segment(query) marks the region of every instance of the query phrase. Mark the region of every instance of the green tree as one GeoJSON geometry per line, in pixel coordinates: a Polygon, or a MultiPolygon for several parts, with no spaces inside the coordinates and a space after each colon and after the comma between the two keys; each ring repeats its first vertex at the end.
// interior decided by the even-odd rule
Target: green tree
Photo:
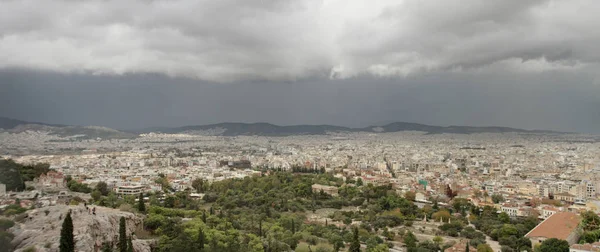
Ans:
{"type": "Polygon", "coordinates": [[[356,181],[356,186],[363,186],[363,182],[361,178],[359,177],[356,181]]]}
{"type": "Polygon", "coordinates": [[[582,219],[583,229],[585,231],[592,231],[600,229],[600,218],[597,214],[592,211],[586,211],[581,214],[582,219]]]}
{"type": "Polygon", "coordinates": [[[99,191],[103,196],[107,196],[109,192],[108,186],[106,182],[105,182],[102,181],[95,185],[95,190],[99,191]]]}
{"type": "Polygon", "coordinates": [[[13,240],[14,236],[12,233],[3,231],[0,231],[0,251],[12,251],[12,246],[11,241],[13,240]]]}
{"type": "Polygon", "coordinates": [[[192,187],[199,193],[201,193],[205,191],[205,188],[206,184],[204,180],[200,178],[199,178],[192,180],[192,187]]]}
{"type": "Polygon", "coordinates": [[[22,169],[22,165],[19,164],[10,159],[8,160],[0,159],[0,183],[5,184],[7,191],[21,191],[25,189],[25,185],[23,177],[19,171],[22,169]]]}
{"type": "Polygon", "coordinates": [[[198,233],[197,239],[196,242],[197,247],[199,252],[203,252],[204,250],[205,245],[206,241],[205,240],[205,236],[204,232],[202,228],[199,228],[198,233]]]}
{"type": "Polygon", "coordinates": [[[145,213],[146,211],[146,209],[144,201],[143,193],[141,193],[139,194],[138,205],[138,211],[142,213],[145,213]]]}
{"type": "Polygon", "coordinates": [[[118,245],[119,249],[119,252],[127,252],[127,245],[126,226],[126,221],[124,217],[122,217],[120,218],[119,229],[119,241],[118,245]]]}
{"type": "Polygon", "coordinates": [[[505,200],[503,196],[499,194],[493,194],[492,197],[492,201],[496,204],[501,203],[499,202],[504,202],[504,200],[505,200]]]}
{"type": "Polygon", "coordinates": [[[368,250],[368,252],[389,252],[389,249],[387,245],[385,244],[379,244],[372,248],[373,249],[368,250]]]}
{"type": "Polygon", "coordinates": [[[482,243],[477,246],[477,252],[494,252],[492,248],[487,244],[482,243]]]}
{"type": "Polygon", "coordinates": [[[468,240],[466,244],[465,252],[470,252],[470,246],[468,240]]]}
{"type": "Polygon", "coordinates": [[[95,203],[96,202],[100,200],[102,196],[101,192],[97,190],[93,190],[95,191],[92,191],[90,195],[91,195],[92,199],[93,199],[95,203]]]}
{"type": "Polygon", "coordinates": [[[498,215],[498,220],[499,220],[503,223],[510,223],[510,218],[508,214],[504,212],[503,212],[498,215]]]}
{"type": "Polygon", "coordinates": [[[127,242],[127,252],[134,252],[132,241],[131,235],[130,237],[129,235],[127,242]]]}
{"type": "Polygon", "coordinates": [[[248,240],[249,238],[248,247],[248,251],[251,252],[263,252],[264,250],[264,248],[263,243],[259,237],[253,234],[248,234],[248,240]]]}
{"type": "Polygon", "coordinates": [[[408,231],[404,236],[404,237],[403,241],[407,248],[416,248],[417,246],[417,239],[415,235],[410,231],[408,231]]]}
{"type": "Polygon", "coordinates": [[[66,216],[63,222],[61,233],[59,249],[60,252],[74,252],[75,250],[75,245],[73,231],[73,224],[71,216],[71,215],[70,211],[66,216]]]}
{"type": "Polygon", "coordinates": [[[353,231],[353,235],[351,243],[348,251],[351,252],[360,252],[360,244],[358,227],[354,227],[353,231]]]}
{"type": "Polygon", "coordinates": [[[435,236],[432,240],[436,245],[441,246],[443,242],[444,241],[442,237],[438,236],[435,236]]]}
{"type": "Polygon", "coordinates": [[[334,249],[335,252],[337,252],[344,247],[344,244],[343,239],[340,235],[336,234],[333,234],[330,238],[329,242],[333,245],[334,249]]]}
{"type": "Polygon", "coordinates": [[[564,240],[560,240],[555,238],[551,238],[542,242],[539,248],[539,252],[568,252],[570,251],[570,247],[568,242],[564,240]]]}

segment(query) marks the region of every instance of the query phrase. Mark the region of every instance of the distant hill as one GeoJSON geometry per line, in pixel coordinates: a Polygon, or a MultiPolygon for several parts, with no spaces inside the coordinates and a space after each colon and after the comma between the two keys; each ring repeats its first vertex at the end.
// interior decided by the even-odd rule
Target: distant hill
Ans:
{"type": "Polygon", "coordinates": [[[414,123],[399,122],[395,122],[382,126],[375,126],[364,128],[364,131],[374,131],[374,129],[380,128],[385,132],[415,131],[419,131],[426,132],[430,134],[437,134],[448,133],[461,134],[484,133],[506,133],[510,132],[525,133],[563,133],[559,132],[540,130],[528,130],[506,127],[486,126],[488,127],[462,126],[449,126],[445,127],[441,126],[434,126],[422,124],[414,123]]]}
{"type": "Polygon", "coordinates": [[[268,123],[222,123],[206,125],[198,125],[168,128],[151,128],[129,132],[121,131],[104,127],[92,126],[74,126],[56,125],[40,123],[33,123],[0,117],[0,127],[10,132],[18,133],[29,130],[36,131],[45,131],[63,137],[96,138],[132,138],[136,137],[138,133],[158,132],[163,133],[178,133],[212,135],[231,136],[253,135],[260,136],[280,136],[303,135],[322,135],[333,132],[370,132],[377,133],[411,131],[418,131],[433,134],[451,133],[456,134],[491,133],[506,133],[510,132],[523,133],[534,133],[555,134],[560,132],[537,130],[528,130],[505,127],[497,127],[493,126],[487,127],[461,126],[436,126],[423,124],[402,122],[395,122],[379,126],[372,126],[361,128],[356,128],[328,125],[301,125],[281,126],[268,123]]]}
{"type": "Polygon", "coordinates": [[[0,117],[0,129],[2,129],[12,133],[19,133],[27,131],[36,131],[45,132],[62,137],[67,137],[83,139],[90,139],[101,138],[105,139],[114,138],[133,138],[137,136],[137,134],[126,132],[104,127],[92,126],[73,126],[54,124],[50,124],[35,122],[29,122],[12,119],[10,118],[0,117]]]}
{"type": "Polygon", "coordinates": [[[66,125],[48,124],[36,122],[29,122],[8,118],[4,117],[0,117],[0,128],[6,130],[16,128],[17,126],[24,125],[32,124],[35,125],[40,125],[49,126],[62,127],[66,125]]]}
{"type": "Polygon", "coordinates": [[[206,131],[215,132],[219,135],[228,136],[249,135],[272,136],[306,135],[323,135],[328,133],[326,132],[333,132],[354,131],[353,129],[339,126],[323,125],[304,125],[282,126],[266,123],[220,123],[216,124],[195,126],[188,126],[173,128],[165,128],[157,131],[165,133],[191,133],[201,131],[206,131]]]}
{"type": "Polygon", "coordinates": [[[157,128],[143,131],[147,132],[178,133],[191,133],[191,134],[204,132],[213,135],[233,136],[244,135],[275,136],[304,135],[322,135],[331,132],[370,132],[379,133],[388,132],[419,131],[434,134],[450,133],[457,134],[488,133],[506,133],[510,132],[523,133],[543,133],[552,134],[561,132],[538,130],[528,130],[505,127],[484,127],[462,126],[435,126],[415,123],[395,122],[381,126],[373,126],[362,128],[355,128],[327,125],[303,125],[281,126],[265,123],[223,123],[207,125],[190,126],[171,128],[157,128]]]}

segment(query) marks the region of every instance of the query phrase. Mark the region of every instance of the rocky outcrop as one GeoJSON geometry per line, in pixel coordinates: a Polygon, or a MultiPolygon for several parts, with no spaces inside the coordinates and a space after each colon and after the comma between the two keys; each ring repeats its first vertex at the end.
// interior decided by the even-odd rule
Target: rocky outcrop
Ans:
{"type": "MultiPolygon", "coordinates": [[[[76,251],[99,251],[103,243],[117,244],[119,237],[119,222],[121,217],[125,217],[128,236],[134,234],[137,229],[141,228],[143,219],[132,213],[119,211],[115,209],[100,207],[96,206],[96,215],[90,214],[83,205],[73,206],[59,205],[32,210],[27,212],[28,216],[20,223],[11,228],[11,231],[15,236],[12,243],[17,252],[30,247],[34,247],[39,251],[58,251],[60,232],[64,216],[71,209],[74,229],[74,235],[76,243],[76,251]]],[[[151,240],[139,240],[133,235],[134,252],[149,252],[150,248],[151,240]]]]}

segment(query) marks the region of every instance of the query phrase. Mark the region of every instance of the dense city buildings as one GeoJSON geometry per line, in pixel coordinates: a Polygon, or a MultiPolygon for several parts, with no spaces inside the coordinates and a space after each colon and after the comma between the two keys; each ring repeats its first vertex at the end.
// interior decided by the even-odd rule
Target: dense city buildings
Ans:
{"type": "MultiPolygon", "coordinates": [[[[421,208],[436,205],[452,208],[454,203],[463,200],[481,210],[491,208],[513,219],[526,218],[538,219],[541,223],[525,236],[534,246],[551,237],[566,240],[574,247],[581,235],[579,212],[591,211],[600,214],[600,143],[592,136],[572,134],[493,133],[478,134],[430,134],[413,132],[380,133],[351,132],[322,135],[302,135],[275,137],[257,136],[222,136],[200,132],[181,134],[150,133],[127,139],[83,139],[76,137],[59,137],[41,132],[0,133],[5,141],[0,142],[3,159],[10,159],[21,164],[48,163],[50,171],[24,184],[32,191],[20,192],[6,192],[0,207],[6,207],[18,197],[22,206],[34,205],[44,207],[69,202],[76,197],[91,198],[85,188],[98,188],[99,184],[117,197],[124,198],[158,194],[186,195],[190,199],[200,200],[207,197],[201,188],[216,182],[247,177],[260,177],[283,171],[298,174],[328,174],[344,183],[336,184],[325,181],[309,185],[314,197],[344,197],[352,187],[372,188],[389,186],[391,190],[413,201],[421,208]]],[[[311,214],[305,217],[308,223],[327,222],[321,214],[311,214]]],[[[465,251],[465,241],[458,241],[446,251],[465,251]]],[[[331,224],[341,228],[346,224],[332,220],[331,224]]],[[[501,246],[490,241],[495,252],[501,246]]],[[[348,224],[357,225],[361,223],[349,219],[348,224]]],[[[160,196],[159,200],[165,204],[165,196],[160,196]]],[[[348,207],[345,211],[359,211],[348,207]]],[[[431,221],[424,217],[424,225],[431,221]]],[[[143,201],[151,201],[145,196],[143,201]]]]}

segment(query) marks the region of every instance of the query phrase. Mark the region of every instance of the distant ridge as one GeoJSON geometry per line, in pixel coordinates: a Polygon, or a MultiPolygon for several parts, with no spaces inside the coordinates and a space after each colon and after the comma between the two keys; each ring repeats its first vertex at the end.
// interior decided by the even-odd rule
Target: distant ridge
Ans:
{"type": "Polygon", "coordinates": [[[144,130],[143,132],[182,133],[188,133],[196,131],[221,130],[219,135],[228,136],[250,135],[267,136],[311,135],[323,135],[332,132],[372,132],[376,133],[410,131],[418,131],[425,132],[429,134],[440,134],[445,133],[462,134],[485,133],[503,133],[514,132],[518,133],[561,134],[566,132],[561,132],[542,130],[528,130],[506,127],[499,127],[493,126],[485,127],[463,126],[435,126],[415,123],[395,122],[380,126],[372,126],[361,128],[353,128],[340,126],[324,125],[300,125],[282,126],[266,123],[224,123],[205,125],[189,126],[170,128],[157,128],[144,130]]]}
{"type": "Polygon", "coordinates": [[[5,129],[5,130],[12,129],[20,125],[25,125],[29,124],[42,125],[48,126],[63,127],[67,125],[52,124],[49,124],[37,122],[30,122],[13,119],[12,118],[0,117],[0,128],[5,129]]]}
{"type": "Polygon", "coordinates": [[[105,139],[116,138],[133,138],[137,136],[137,134],[115,130],[110,128],[94,126],[75,126],[55,124],[50,124],[35,122],[28,122],[4,117],[0,117],[0,132],[4,130],[11,133],[19,133],[27,131],[34,131],[47,132],[53,135],[77,139],[90,139],[101,138],[105,139]]]}
{"type": "Polygon", "coordinates": [[[528,130],[506,127],[500,127],[492,126],[486,127],[464,126],[435,126],[423,124],[402,122],[396,122],[387,124],[380,126],[372,126],[361,128],[353,128],[340,126],[326,125],[301,125],[281,126],[268,123],[223,123],[204,125],[196,125],[170,128],[166,127],[160,128],[151,128],[129,132],[120,131],[104,127],[86,126],[70,126],[28,122],[2,117],[0,117],[0,128],[13,132],[20,132],[26,130],[34,130],[49,131],[57,135],[64,136],[75,135],[79,134],[86,135],[88,139],[92,137],[111,138],[128,138],[135,137],[135,133],[148,133],[152,132],[161,133],[172,133],[203,134],[227,136],[248,136],[252,135],[261,136],[281,136],[304,135],[323,135],[333,132],[370,132],[377,133],[411,131],[418,131],[425,132],[429,134],[441,134],[445,133],[460,134],[487,133],[507,133],[511,132],[520,133],[554,134],[561,134],[566,132],[561,132],[542,130],[528,130]]]}

